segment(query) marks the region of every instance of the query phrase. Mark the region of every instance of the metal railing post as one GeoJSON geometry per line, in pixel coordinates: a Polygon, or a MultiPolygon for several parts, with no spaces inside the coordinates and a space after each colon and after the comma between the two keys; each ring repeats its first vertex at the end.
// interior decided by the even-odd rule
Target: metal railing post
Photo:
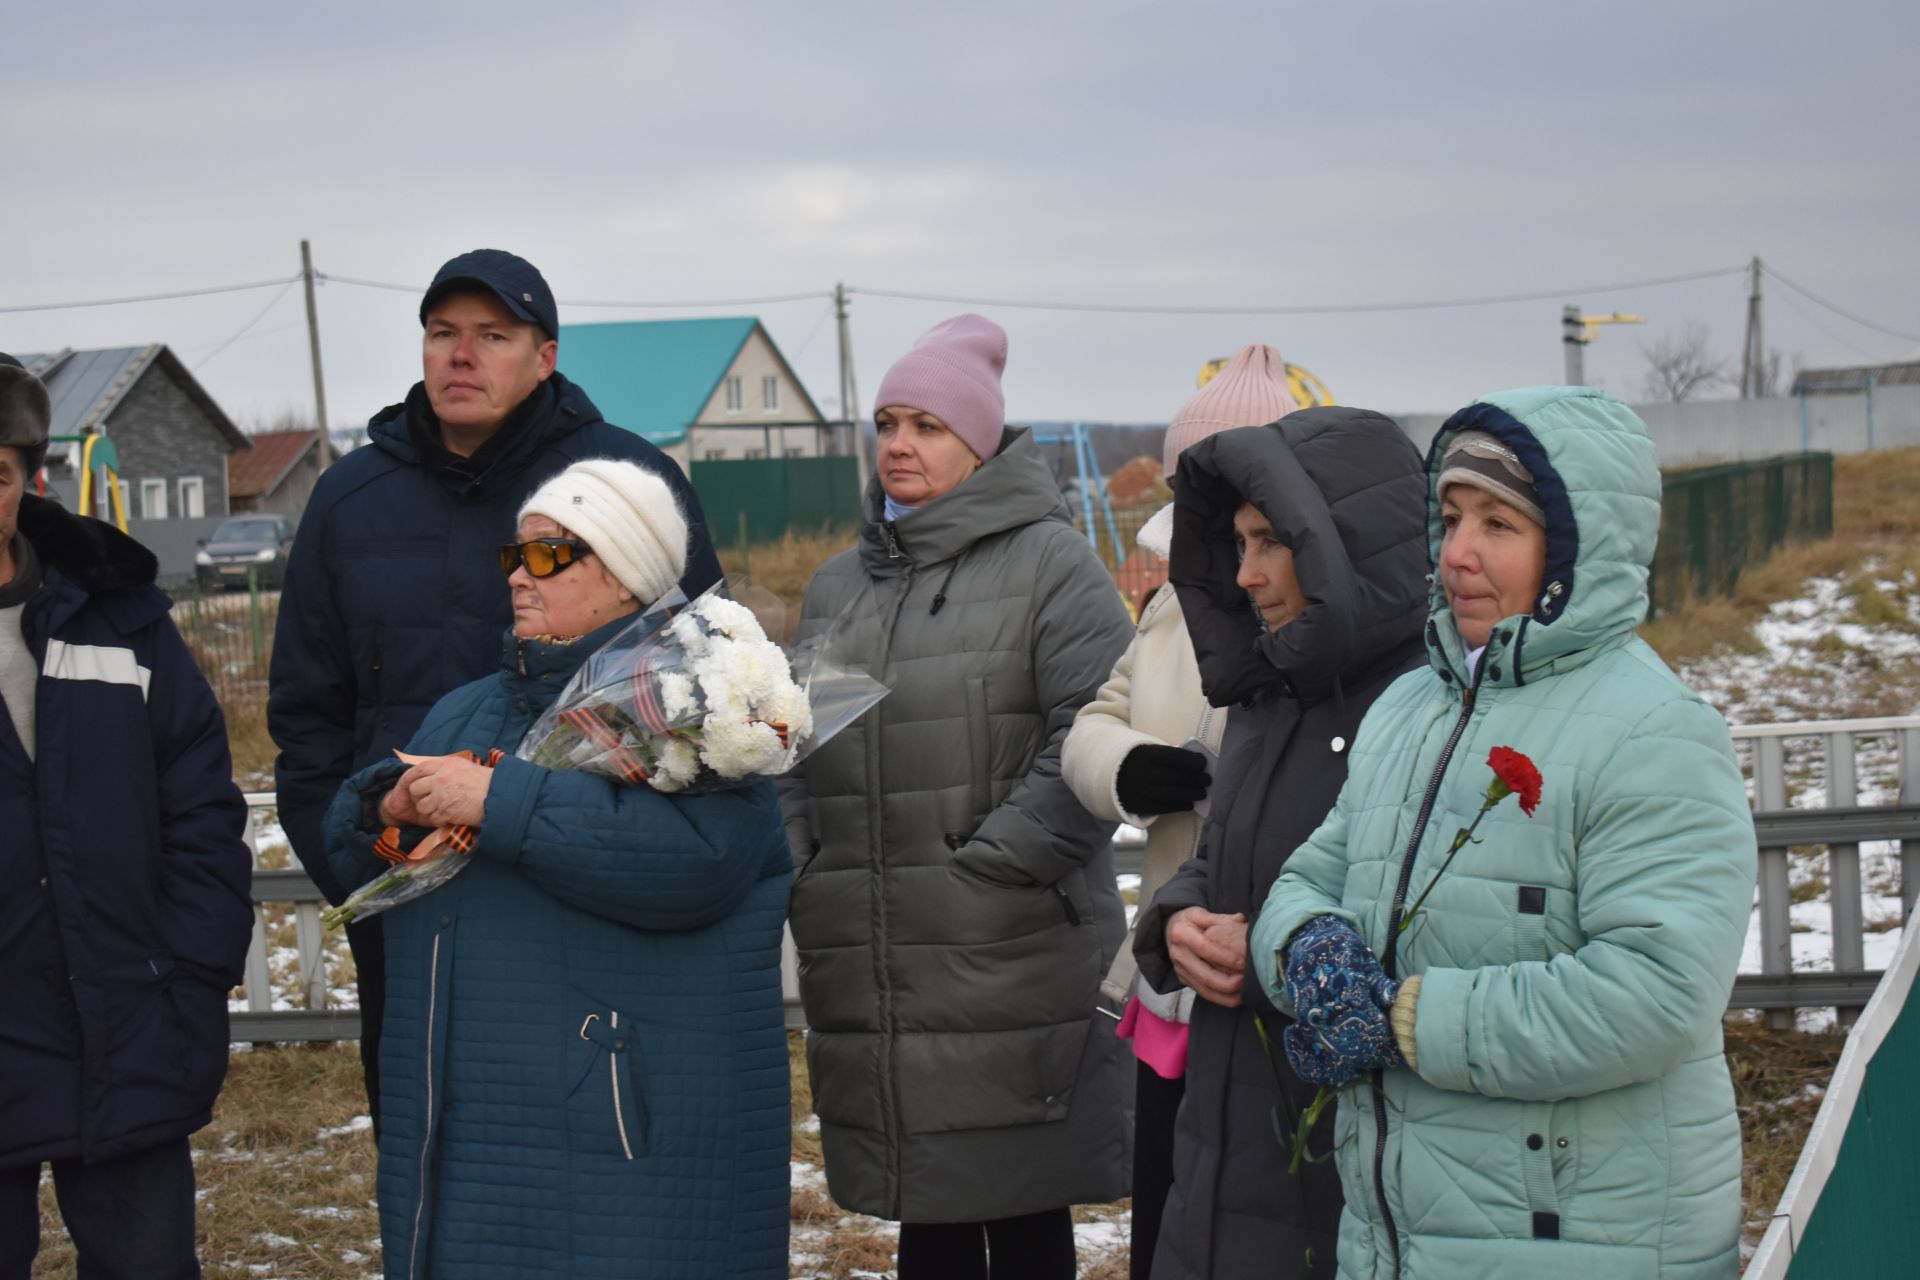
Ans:
{"type": "MultiPolygon", "coordinates": [[[[1759,897],[1761,972],[1768,975],[1786,975],[1792,972],[1789,855],[1785,846],[1759,849],[1759,897]]],[[[1770,736],[1755,741],[1755,773],[1757,808],[1775,812],[1787,808],[1783,739],[1770,736]]],[[[1783,1030],[1795,1027],[1795,1010],[1777,1009],[1768,1013],[1770,1027],[1783,1030]]]]}
{"type": "MultiPolygon", "coordinates": [[[[1829,899],[1832,942],[1832,969],[1843,972],[1859,972],[1865,969],[1859,844],[1837,842],[1829,844],[1829,899]]],[[[1858,800],[1854,734],[1845,729],[1827,734],[1826,747],[1828,784],[1827,807],[1854,807],[1858,800]]],[[[1859,1015],[1859,1007],[1843,1007],[1837,1010],[1841,1025],[1850,1027],[1859,1015]]]]}

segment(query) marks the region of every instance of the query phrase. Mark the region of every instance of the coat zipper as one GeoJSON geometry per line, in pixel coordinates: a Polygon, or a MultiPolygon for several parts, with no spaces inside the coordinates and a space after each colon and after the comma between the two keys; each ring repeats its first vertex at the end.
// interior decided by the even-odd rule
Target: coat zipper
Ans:
{"type": "Polygon", "coordinates": [[[891,522],[887,522],[882,525],[885,534],[889,559],[898,559],[904,557],[904,553],[898,541],[895,525],[891,522]]]}
{"type": "Polygon", "coordinates": [[[426,1053],[426,1119],[419,1162],[418,1193],[409,1253],[408,1272],[409,1276],[418,1275],[417,1259],[420,1240],[421,1223],[428,1190],[427,1167],[431,1147],[435,1113],[433,1082],[433,1045],[440,937],[436,931],[431,958],[426,1053]]]}
{"type": "MultiPolygon", "coordinates": [[[[619,1073],[620,1052],[608,1052],[614,1114],[618,1133],[626,1160],[631,1161],[635,1158],[628,1137],[622,1106],[619,1073]]],[[[617,1031],[619,1026],[619,1014],[615,1011],[609,1011],[609,1026],[617,1031]]]]}
{"type": "MultiPolygon", "coordinates": [[[[1438,790],[1452,756],[1471,718],[1476,698],[1480,672],[1477,668],[1473,684],[1463,691],[1462,708],[1431,777],[1404,856],[1390,915],[1387,947],[1382,959],[1382,966],[1389,977],[1394,976],[1401,917],[1418,849],[1437,797],[1438,790]]],[[[1373,1112],[1376,1126],[1376,1146],[1373,1165],[1375,1191],[1394,1258],[1394,1276],[1400,1275],[1400,1252],[1396,1226],[1388,1201],[1384,1180],[1384,1163],[1387,1135],[1387,1112],[1384,1096],[1384,1071],[1376,1068],[1371,1074],[1373,1112]]]]}
{"type": "MultiPolygon", "coordinates": [[[[887,940],[890,931],[886,905],[884,852],[880,835],[882,825],[878,734],[870,734],[866,743],[866,757],[869,803],[868,807],[869,855],[875,869],[878,934],[875,939],[876,990],[879,996],[880,1050],[881,1057],[880,1096],[883,1106],[883,1122],[888,1149],[888,1174],[891,1184],[889,1199],[897,1213],[899,1202],[899,1178],[897,1166],[899,1147],[897,1112],[894,1105],[892,1026],[893,1022],[892,993],[887,974],[887,940]]],[[[882,649],[875,657],[875,672],[884,674],[890,655],[893,632],[911,590],[915,567],[910,557],[901,591],[881,636],[882,649]]],[[[882,526],[886,533],[890,558],[902,556],[891,522],[882,526]]]]}

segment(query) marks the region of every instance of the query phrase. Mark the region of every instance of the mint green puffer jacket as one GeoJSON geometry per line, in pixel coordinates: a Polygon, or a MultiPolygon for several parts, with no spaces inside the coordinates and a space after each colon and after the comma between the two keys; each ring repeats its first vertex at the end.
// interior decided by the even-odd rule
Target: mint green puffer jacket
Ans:
{"type": "Polygon", "coordinates": [[[1724,720],[1677,679],[1633,632],[1644,615],[1661,498],[1654,450],[1638,417],[1608,395],[1581,388],[1537,388],[1496,394],[1453,415],[1434,442],[1429,461],[1429,551],[1437,558],[1441,533],[1433,482],[1447,441],[1461,429],[1487,430],[1516,451],[1535,477],[1547,520],[1547,567],[1535,611],[1499,622],[1470,681],[1460,638],[1436,580],[1427,634],[1431,668],[1405,675],[1374,703],[1358,732],[1348,779],[1328,820],[1290,857],[1255,926],[1249,950],[1269,997],[1291,1014],[1276,968],[1290,935],[1317,914],[1348,918],[1397,976],[1424,975],[1416,1009],[1416,1071],[1392,1069],[1359,1080],[1337,1108],[1335,1142],[1346,1198],[1338,1253],[1341,1276],[1414,1280],[1730,1277],[1738,1270],[1741,1140],[1720,1030],[1753,900],[1757,847],[1744,789],[1724,720]],[[1493,746],[1526,752],[1544,775],[1544,798],[1531,820],[1510,799],[1494,810],[1433,891],[1421,919],[1390,948],[1391,922],[1418,896],[1484,796],[1493,746]]]}

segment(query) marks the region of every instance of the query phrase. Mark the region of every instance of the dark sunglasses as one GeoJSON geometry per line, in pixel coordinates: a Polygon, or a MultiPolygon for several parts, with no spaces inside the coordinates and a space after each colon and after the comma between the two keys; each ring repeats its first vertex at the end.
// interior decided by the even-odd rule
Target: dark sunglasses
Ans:
{"type": "Polygon", "coordinates": [[[592,551],[586,543],[576,539],[554,538],[541,538],[519,543],[502,544],[497,550],[502,573],[509,576],[523,564],[531,576],[538,579],[551,576],[577,563],[592,551]]]}

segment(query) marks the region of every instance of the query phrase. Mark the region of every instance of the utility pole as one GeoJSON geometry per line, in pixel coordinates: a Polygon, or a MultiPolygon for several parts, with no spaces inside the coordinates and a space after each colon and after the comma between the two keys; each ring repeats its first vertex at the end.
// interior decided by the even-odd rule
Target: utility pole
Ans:
{"type": "Polygon", "coordinates": [[[841,417],[848,427],[850,442],[856,461],[860,501],[864,503],[870,472],[870,463],[862,436],[850,336],[847,290],[843,283],[835,283],[834,298],[839,350],[839,392],[841,417]]]}
{"type": "Polygon", "coordinates": [[[1579,305],[1569,304],[1563,307],[1563,339],[1565,362],[1565,386],[1584,386],[1584,347],[1588,341],[1579,305]]]}
{"type": "Polygon", "coordinates": [[[315,295],[315,276],[313,271],[309,241],[304,239],[300,242],[305,301],[318,429],[317,454],[321,468],[325,469],[333,458],[325,398],[315,295]]]}
{"type": "Polygon", "coordinates": [[[1751,263],[1751,281],[1745,340],[1743,348],[1740,399],[1764,398],[1772,389],[1763,385],[1767,375],[1765,351],[1762,332],[1761,260],[1756,254],[1751,263]]]}
{"type": "Polygon", "coordinates": [[[1633,324],[1644,323],[1644,317],[1617,312],[1604,316],[1585,316],[1578,305],[1568,304],[1563,309],[1562,319],[1566,385],[1584,387],[1584,349],[1598,333],[1601,326],[1613,324],[1633,324]]]}

